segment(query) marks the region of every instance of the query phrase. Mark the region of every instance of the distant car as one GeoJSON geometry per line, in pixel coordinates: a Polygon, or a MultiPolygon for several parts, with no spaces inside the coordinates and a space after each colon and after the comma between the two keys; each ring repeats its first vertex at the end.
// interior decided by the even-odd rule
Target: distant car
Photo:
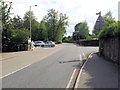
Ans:
{"type": "Polygon", "coordinates": [[[52,41],[48,41],[44,42],[41,46],[42,47],[55,47],[55,43],[52,41]]]}
{"type": "Polygon", "coordinates": [[[44,44],[44,42],[42,41],[34,41],[34,46],[40,46],[44,44]]]}

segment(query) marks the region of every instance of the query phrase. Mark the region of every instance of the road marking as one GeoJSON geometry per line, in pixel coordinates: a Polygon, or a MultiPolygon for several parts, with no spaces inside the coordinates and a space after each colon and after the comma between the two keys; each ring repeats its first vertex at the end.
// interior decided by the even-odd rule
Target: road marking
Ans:
{"type": "MultiPolygon", "coordinates": [[[[76,82],[74,89],[78,88],[79,84],[79,82],[83,69],[86,64],[88,60],[87,59],[81,68],[76,82]]],[[[91,53],[88,58],[91,57],[92,53],[91,53]]]]}
{"type": "Polygon", "coordinates": [[[68,84],[66,88],[70,88],[70,86],[74,77],[75,73],[77,69],[75,68],[70,79],[68,84]]]}
{"type": "Polygon", "coordinates": [[[80,55],[79,59],[80,57],[80,62],[82,60],[82,56],[80,55]]]}
{"type": "Polygon", "coordinates": [[[83,55],[84,59],[86,59],[86,56],[84,52],[83,55]]]}
{"type": "Polygon", "coordinates": [[[82,65],[82,55],[80,55],[79,59],[80,57],[80,65],[82,65]]]}
{"type": "Polygon", "coordinates": [[[1,79],[5,78],[6,77],[19,71],[26,68],[32,64],[29,64],[25,66],[14,71],[5,75],[1,77],[0,78],[1,79]]]}

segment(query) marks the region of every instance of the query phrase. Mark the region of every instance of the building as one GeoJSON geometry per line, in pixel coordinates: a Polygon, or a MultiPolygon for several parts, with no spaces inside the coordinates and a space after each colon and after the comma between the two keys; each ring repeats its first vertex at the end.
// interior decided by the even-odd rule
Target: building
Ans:
{"type": "Polygon", "coordinates": [[[104,25],[104,20],[102,16],[101,17],[101,12],[95,14],[98,15],[99,15],[96,21],[94,28],[94,30],[102,30],[104,25]]]}

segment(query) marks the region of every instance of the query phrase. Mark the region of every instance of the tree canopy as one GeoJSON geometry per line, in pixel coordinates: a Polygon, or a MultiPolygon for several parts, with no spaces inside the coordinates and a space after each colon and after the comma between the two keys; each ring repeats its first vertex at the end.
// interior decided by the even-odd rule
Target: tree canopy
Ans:
{"type": "Polygon", "coordinates": [[[74,30],[75,28],[75,32],[73,32],[73,36],[74,40],[83,39],[87,39],[89,35],[89,29],[88,25],[86,21],[82,21],[84,22],[81,22],[75,25],[74,30]]]}
{"type": "Polygon", "coordinates": [[[43,22],[44,21],[47,28],[46,27],[48,34],[48,39],[58,42],[62,42],[62,38],[63,38],[65,31],[66,33],[66,28],[68,24],[68,20],[67,22],[68,16],[67,18],[66,14],[60,13],[54,9],[50,9],[50,11],[49,9],[47,15],[43,18],[43,22]]]}
{"type": "Polygon", "coordinates": [[[99,39],[104,38],[111,37],[112,36],[116,36],[120,35],[120,30],[119,27],[120,27],[119,23],[120,25],[119,21],[116,21],[115,18],[112,17],[112,13],[110,11],[103,16],[105,21],[104,27],[103,30],[100,30],[102,31],[98,34],[99,38],[99,39]]]}
{"type": "Polygon", "coordinates": [[[26,44],[28,43],[28,39],[30,36],[30,13],[31,15],[31,34],[32,40],[52,40],[56,42],[62,42],[63,37],[65,32],[66,32],[66,28],[68,24],[68,20],[67,22],[68,16],[67,18],[66,14],[60,13],[54,9],[52,9],[48,10],[48,13],[43,18],[40,22],[37,21],[34,15],[33,11],[28,11],[25,13],[23,18],[22,18],[19,16],[18,15],[13,17],[12,19],[10,16],[10,10],[12,9],[12,5],[13,4],[9,3],[2,2],[1,9],[2,15],[0,15],[1,16],[2,16],[1,20],[0,24],[1,23],[3,27],[2,34],[2,41],[3,50],[5,49],[3,48],[14,49],[14,48],[16,45],[26,43],[26,44]]]}

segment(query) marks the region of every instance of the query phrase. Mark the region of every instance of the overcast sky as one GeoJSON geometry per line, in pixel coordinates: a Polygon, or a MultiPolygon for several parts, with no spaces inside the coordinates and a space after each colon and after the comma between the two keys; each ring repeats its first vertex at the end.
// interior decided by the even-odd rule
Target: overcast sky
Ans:
{"type": "Polygon", "coordinates": [[[98,16],[95,14],[98,13],[100,11],[102,12],[102,16],[103,15],[109,11],[111,11],[113,15],[116,19],[117,21],[118,17],[118,1],[120,0],[8,0],[13,2],[13,8],[11,12],[12,13],[14,13],[14,15],[18,15],[22,17],[23,17],[26,11],[29,11],[29,6],[31,5],[35,5],[35,4],[39,5],[36,7],[32,7],[32,11],[34,11],[35,17],[36,17],[38,21],[42,21],[40,20],[47,14],[47,10],[53,8],[62,13],[65,13],[69,18],[68,17],[69,27],[67,29],[67,33],[68,35],[72,35],[72,33],[74,30],[74,26],[78,23],[85,20],[88,22],[89,28],[91,32],[93,29],[93,27],[98,16]]]}

